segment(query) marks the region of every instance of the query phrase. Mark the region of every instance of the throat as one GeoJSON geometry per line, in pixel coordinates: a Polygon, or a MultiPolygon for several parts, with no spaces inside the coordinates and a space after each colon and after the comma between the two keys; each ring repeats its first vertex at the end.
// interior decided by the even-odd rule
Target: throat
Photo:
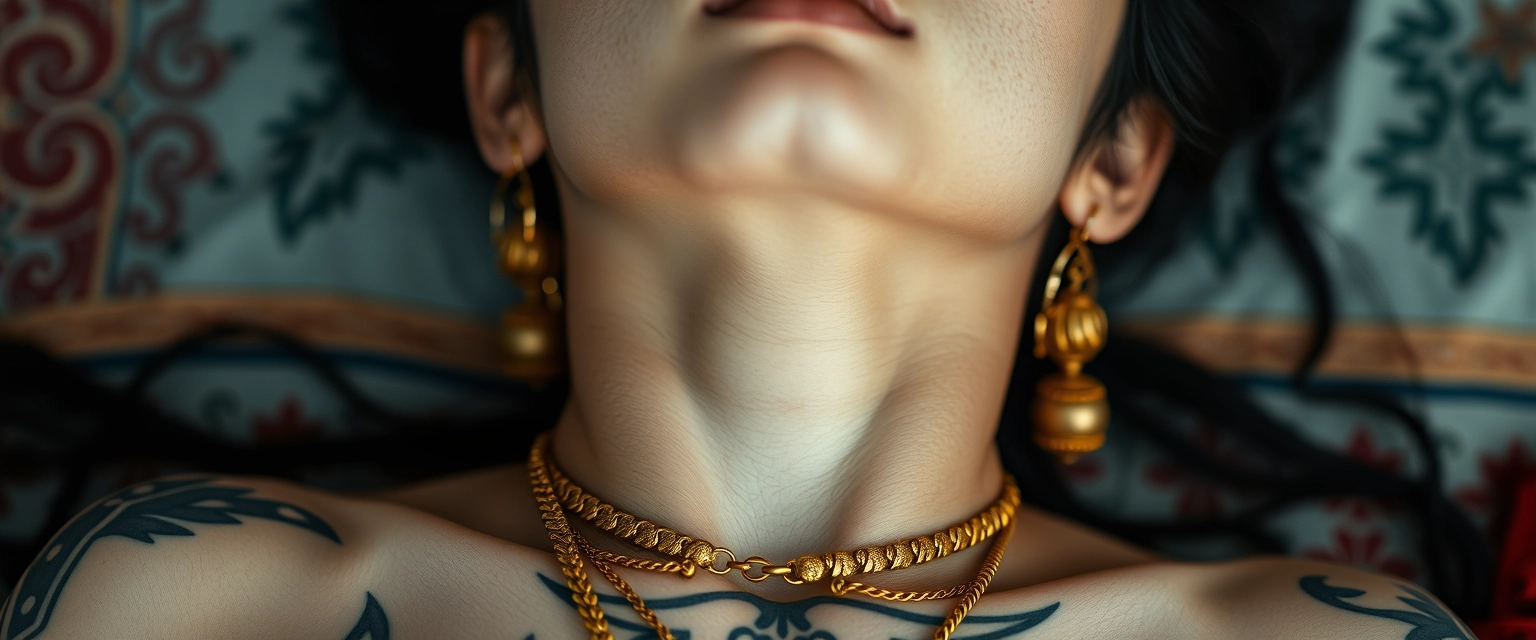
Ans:
{"type": "MultiPolygon", "coordinates": [[[[747,411],[717,421],[686,408],[627,415],[625,420],[590,421],[578,389],[553,436],[552,459],[579,485],[597,497],[637,516],[746,555],[762,555],[777,563],[803,555],[870,546],[932,533],[969,519],[997,498],[1003,485],[1002,467],[992,437],[996,419],[985,402],[963,394],[924,375],[892,381],[893,393],[859,416],[817,414],[808,407],[782,407],[785,417],[775,420],[747,411]]],[[[961,363],[927,363],[939,371],[953,371],[961,363]]]]}
{"type": "MultiPolygon", "coordinates": [[[[552,459],[578,486],[623,511],[736,552],[782,562],[804,555],[873,546],[941,531],[974,516],[999,497],[1004,476],[994,437],[1018,343],[1030,265],[1039,245],[979,246],[854,211],[738,209],[689,218],[708,222],[650,230],[644,217],[568,215],[568,308],[572,382],[571,398],[552,437],[552,459]]],[[[974,575],[976,563],[956,562],[951,576],[960,583],[974,575]]]]}
{"type": "MultiPolygon", "coordinates": [[[[889,457],[856,449],[832,464],[812,445],[774,449],[745,446],[674,452],[674,456],[697,461],[690,467],[661,467],[643,455],[613,457],[574,456],[559,452],[592,451],[590,433],[573,422],[562,422],[553,439],[569,443],[552,447],[551,456],[556,465],[578,467],[566,475],[586,493],[613,506],[614,510],[731,551],[741,561],[756,555],[780,565],[800,557],[886,546],[918,537],[930,538],[993,509],[1004,492],[1003,474],[996,451],[987,445],[971,456],[952,455],[950,465],[916,451],[889,457]],[[762,463],[735,467],[718,462],[749,458],[762,463]]],[[[969,582],[994,539],[946,558],[871,578],[885,588],[930,589],[969,582]]],[[[573,526],[597,547],[621,554],[646,556],[634,542],[572,517],[573,526]]],[[[769,597],[804,597],[806,591],[775,579],[753,590],[769,597]]],[[[876,452],[906,448],[903,443],[870,436],[868,450],[876,452]]]]}

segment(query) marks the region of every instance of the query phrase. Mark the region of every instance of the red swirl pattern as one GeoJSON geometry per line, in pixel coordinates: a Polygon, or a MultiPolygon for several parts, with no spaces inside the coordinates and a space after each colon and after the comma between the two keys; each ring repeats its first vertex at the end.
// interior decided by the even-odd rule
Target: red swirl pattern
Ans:
{"type": "Polygon", "coordinates": [[[183,220],[182,192],[189,183],[211,177],[220,165],[216,139],[208,126],[187,108],[189,102],[206,96],[224,78],[229,53],[200,30],[207,8],[204,0],[145,0],[144,4],[110,0],[0,0],[0,82],[9,114],[0,114],[0,199],[19,213],[4,232],[12,237],[12,253],[0,261],[0,309],[11,312],[109,294],[135,294],[158,289],[158,271],[151,263],[133,262],[133,251],[108,252],[109,247],[158,246],[180,234],[183,220]],[[114,94],[130,67],[133,81],[145,89],[143,99],[114,94]],[[130,23],[145,23],[139,51],[128,52],[130,23]],[[144,185],[125,190],[128,179],[144,185]],[[125,193],[133,194],[133,202],[122,202],[125,193]]]}
{"type": "Polygon", "coordinates": [[[154,92],[165,98],[175,100],[187,100],[201,97],[214,87],[221,78],[228,60],[228,54],[224,48],[209,40],[199,29],[204,16],[204,0],[187,0],[180,8],[171,11],[150,29],[142,49],[137,55],[136,66],[137,79],[154,92]],[[173,78],[169,72],[177,72],[185,76],[173,78]]]}
{"type": "Polygon", "coordinates": [[[25,254],[14,262],[7,292],[9,306],[19,309],[66,299],[82,298],[88,294],[103,205],[115,193],[118,170],[113,134],[108,123],[89,112],[53,113],[5,134],[0,140],[0,155],[4,155],[3,169],[9,179],[28,186],[38,196],[14,233],[52,238],[56,251],[25,254]],[[30,137],[40,143],[34,153],[24,147],[30,137]]]}
{"type": "Polygon", "coordinates": [[[120,185],[122,137],[112,119],[102,112],[96,100],[114,84],[122,68],[118,52],[123,44],[122,3],[73,0],[35,0],[30,3],[10,2],[4,10],[9,18],[0,30],[0,82],[11,105],[11,118],[0,122],[0,184],[6,189],[4,200],[18,203],[21,213],[9,233],[26,242],[19,256],[8,260],[0,277],[5,286],[7,307],[14,310],[88,296],[99,259],[102,226],[120,185]]]}
{"type": "Polygon", "coordinates": [[[147,205],[140,203],[130,209],[124,222],[127,231],[133,238],[145,243],[158,243],[171,239],[180,228],[183,214],[179,196],[181,185],[211,175],[216,167],[216,156],[213,139],[206,128],[194,117],[181,113],[159,113],[139,124],[132,135],[130,147],[138,161],[144,164],[143,173],[147,182],[148,194],[159,208],[158,221],[147,205]],[[185,144],[175,144],[178,139],[185,144]]]}
{"type": "Polygon", "coordinates": [[[6,92],[26,106],[45,107],[55,103],[87,100],[97,96],[118,70],[114,68],[121,34],[115,28],[112,12],[115,2],[87,2],[80,0],[37,0],[30,4],[13,0],[4,9],[8,19],[0,31],[9,43],[0,55],[0,73],[6,92]],[[13,37],[9,31],[20,31],[13,37]]]}
{"type": "Polygon", "coordinates": [[[118,142],[110,121],[86,110],[56,109],[45,116],[32,119],[0,135],[0,164],[9,182],[23,187],[18,191],[29,192],[32,205],[21,221],[19,231],[26,233],[42,233],[62,231],[86,225],[82,219],[106,199],[119,169],[114,158],[118,142]]]}
{"type": "MultiPolygon", "coordinates": [[[[158,15],[148,27],[141,49],[135,54],[134,80],[167,104],[136,122],[131,133],[130,148],[134,162],[135,200],[127,209],[122,226],[123,240],[149,246],[161,245],[180,234],[185,213],[180,197],[187,184],[215,175],[220,162],[216,139],[206,124],[187,109],[186,105],[209,94],[223,78],[229,58],[228,50],[208,38],[200,28],[206,14],[204,0],[186,0],[158,15]]],[[[117,265],[119,273],[110,285],[113,295],[130,296],[157,291],[160,281],[158,271],[148,263],[117,265]]],[[[170,0],[150,0],[151,5],[168,5],[170,0]]]]}

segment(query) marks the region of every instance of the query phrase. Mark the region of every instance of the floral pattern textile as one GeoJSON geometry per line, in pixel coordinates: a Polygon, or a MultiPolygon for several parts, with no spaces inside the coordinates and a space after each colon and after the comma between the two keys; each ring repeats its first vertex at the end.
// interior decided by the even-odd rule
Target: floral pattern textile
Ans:
{"type": "MultiPolygon", "coordinates": [[[[478,158],[453,145],[402,129],[370,108],[340,66],[319,0],[256,2],[197,0],[0,0],[0,331],[39,343],[112,383],[126,379],[152,351],[214,321],[231,320],[279,328],[320,346],[367,395],[400,412],[484,412],[513,403],[526,391],[498,374],[497,316],[519,294],[496,270],[485,217],[492,184],[478,158]]],[[[210,349],[174,367],[149,390],[156,403],[230,443],[278,443],[366,434],[341,400],[292,358],[272,348],[235,343],[210,349]]],[[[55,474],[0,472],[0,541],[27,540],[37,534],[60,479],[55,474]]],[[[139,468],[98,477],[98,493],[160,470],[139,468]]]]}
{"type": "MultiPolygon", "coordinates": [[[[1536,0],[1361,0],[1348,46],[1336,70],[1288,117],[1274,159],[1291,202],[1305,214],[1334,286],[1340,326],[1317,371],[1316,384],[1363,387],[1396,395],[1427,418],[1444,472],[1444,491],[1482,526],[1497,524],[1520,480],[1536,474],[1536,153],[1536,0]]],[[[1256,150],[1242,147],[1223,166],[1210,210],[1179,252],[1133,289],[1110,287],[1106,303],[1111,321],[1244,382],[1269,410],[1316,442],[1386,471],[1415,475],[1425,466],[1403,425],[1380,414],[1299,400],[1287,380],[1303,355],[1310,330],[1301,276],[1286,258],[1277,236],[1260,215],[1250,178],[1256,150]]],[[[1426,576],[1419,544],[1406,514],[1366,499],[1333,498],[1305,506],[1273,523],[1294,555],[1330,560],[1415,580],[1426,576]]],[[[1219,513],[1237,498],[1162,460],[1140,443],[1122,441],[1085,460],[1101,473],[1068,475],[1084,497],[1110,509],[1178,518],[1219,513]]],[[[1220,456],[1221,444],[1197,428],[1195,441],[1220,456]]]]}
{"type": "MultiPolygon", "coordinates": [[[[477,159],[434,139],[400,129],[372,110],[341,70],[314,0],[0,0],[0,330],[42,343],[109,382],[122,381],[155,348],[215,319],[235,319],[282,328],[321,346],[365,392],[402,411],[494,409],[525,393],[496,373],[495,317],[518,295],[497,273],[483,215],[492,186],[477,159]]],[[[1433,430],[1448,493],[1484,526],[1494,522],[1519,481],[1536,473],[1536,0],[1359,0],[1350,44],[1332,76],[1290,116],[1277,151],[1287,195],[1306,213],[1335,285],[1342,323],[1317,375],[1320,384],[1362,384],[1397,395],[1421,410],[1433,430]]],[[[1309,335],[1303,286],[1262,217],[1249,181],[1254,149],[1240,149],[1227,160],[1208,214],[1191,239],[1134,290],[1105,288],[1110,319],[1245,383],[1264,406],[1317,442],[1386,471],[1412,474],[1424,465],[1402,426],[1365,412],[1301,401],[1286,384],[1309,335]]],[[[166,376],[151,389],[156,402],[232,443],[280,443],[354,435],[358,428],[343,403],[286,356],[260,347],[211,349],[166,376]]],[[[1065,471],[1082,498],[1124,516],[1176,519],[1226,513],[1248,500],[1114,435],[1109,446],[1065,471]]],[[[1335,498],[1304,506],[1271,523],[1292,553],[1419,580],[1426,572],[1405,513],[1367,499],[1335,498]]],[[[50,472],[0,472],[0,541],[35,537],[60,479],[50,472]]],[[[1236,455],[1212,425],[1194,425],[1195,443],[1218,457],[1236,455]]],[[[133,467],[101,480],[98,494],[157,472],[133,467]]]]}

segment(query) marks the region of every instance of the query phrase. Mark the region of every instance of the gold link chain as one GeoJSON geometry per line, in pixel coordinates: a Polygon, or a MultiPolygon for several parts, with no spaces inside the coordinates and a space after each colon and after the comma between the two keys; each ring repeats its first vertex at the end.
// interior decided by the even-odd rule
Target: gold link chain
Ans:
{"type": "Polygon", "coordinates": [[[905,602],[961,598],[934,635],[935,640],[948,640],[960,623],[979,600],[994,577],[1014,528],[1020,493],[1012,477],[1005,474],[1004,490],[993,504],[969,520],[939,533],[856,550],[804,556],[781,565],[755,555],[740,561],[731,550],[630,515],[584,491],[557,469],[549,456],[549,435],[538,437],[529,458],[529,473],[536,499],[578,611],[593,640],[614,639],[583,566],[582,554],[624,597],[661,640],[675,640],[668,629],[613,567],[620,566],[693,578],[699,568],[718,575],[727,575],[734,571],[753,583],[777,576],[795,585],[818,582],[830,576],[830,590],[838,596],[854,593],[888,601],[905,602]],[[929,562],[996,537],[977,575],[968,583],[940,590],[918,591],[890,590],[847,579],[851,576],[897,570],[929,562]],[[663,561],[634,558],[595,548],[569,525],[566,511],[636,546],[675,558],[663,561]]]}

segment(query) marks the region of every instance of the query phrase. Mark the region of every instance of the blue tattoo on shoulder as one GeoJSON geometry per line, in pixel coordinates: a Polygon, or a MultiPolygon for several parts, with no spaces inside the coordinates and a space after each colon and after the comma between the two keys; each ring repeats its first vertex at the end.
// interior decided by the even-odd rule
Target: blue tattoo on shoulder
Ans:
{"type": "MultiPolygon", "coordinates": [[[[739,626],[731,631],[724,640],[839,640],[833,633],[820,629],[814,629],[809,614],[813,609],[823,606],[849,607],[883,615],[889,618],[934,628],[944,621],[943,617],[919,614],[872,602],[828,595],[792,602],[775,602],[749,593],[728,591],[718,591],[664,599],[646,601],[654,611],[678,610],[720,601],[744,602],[755,606],[759,614],[751,627],[739,626]]],[[[958,636],[954,640],[998,640],[1018,634],[1040,625],[1060,608],[1059,602],[1040,609],[1009,615],[971,615],[964,619],[964,629],[988,629],[976,635],[958,636]]],[[[616,630],[635,632],[633,640],[655,638],[655,631],[643,624],[610,618],[610,625],[616,630]]],[[[567,586],[540,573],[538,577],[548,590],[573,609],[572,593],[567,586]]],[[[599,603],[629,609],[628,601],[618,596],[599,594],[599,603]]],[[[673,628],[673,633],[677,640],[691,640],[690,631],[673,628]]]]}
{"type": "Polygon", "coordinates": [[[1402,622],[1414,627],[1405,635],[1405,640],[1472,640],[1452,615],[1423,593],[1402,584],[1397,585],[1408,596],[1399,596],[1398,600],[1411,607],[1413,611],[1394,609],[1379,609],[1367,607],[1344,601],[1366,594],[1364,590],[1328,585],[1326,576],[1306,576],[1299,581],[1300,590],[1321,602],[1346,611],[1402,622]]]}
{"type": "Polygon", "coordinates": [[[359,620],[344,640],[389,640],[390,636],[389,625],[385,612],[371,591],[367,596],[364,610],[359,620]]]}
{"type": "Polygon", "coordinates": [[[317,515],[299,506],[278,501],[244,497],[255,490],[248,488],[210,485],[211,476],[187,479],[148,482],[123,489],[84,511],[54,537],[42,554],[27,571],[5,609],[0,609],[0,640],[27,640],[37,637],[46,627],[61,593],[73,572],[91,546],[105,538],[116,536],[153,544],[156,536],[195,536],[192,530],[173,521],[192,523],[238,525],[243,523],[236,515],[273,520],[308,530],[339,544],[341,540],[335,531],[317,515]]]}

